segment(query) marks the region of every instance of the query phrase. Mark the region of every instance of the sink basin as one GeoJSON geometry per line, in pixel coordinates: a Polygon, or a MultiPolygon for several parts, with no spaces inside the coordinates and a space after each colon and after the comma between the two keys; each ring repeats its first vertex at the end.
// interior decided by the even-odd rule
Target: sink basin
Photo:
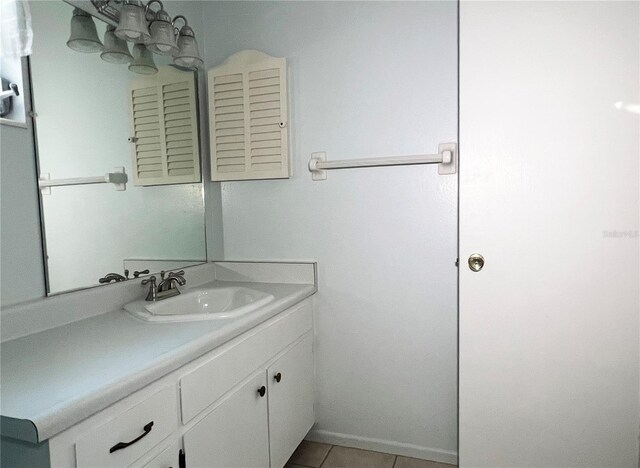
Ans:
{"type": "Polygon", "coordinates": [[[188,291],[174,297],[155,302],[149,302],[141,300],[125,305],[125,310],[146,321],[164,322],[173,321],[208,320],[217,320],[235,318],[247,314],[272,301],[275,297],[264,292],[244,287],[215,287],[217,288],[196,289],[192,291],[188,291]]]}

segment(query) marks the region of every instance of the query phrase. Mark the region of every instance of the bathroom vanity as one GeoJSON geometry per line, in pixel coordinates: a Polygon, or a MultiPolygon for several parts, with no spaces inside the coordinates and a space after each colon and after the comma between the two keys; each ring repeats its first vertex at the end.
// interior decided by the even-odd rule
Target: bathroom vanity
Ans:
{"type": "MultiPolygon", "coordinates": [[[[183,303],[193,307],[195,297],[203,291],[253,291],[262,302],[253,309],[233,315],[233,310],[243,310],[237,302],[229,313],[187,320],[147,321],[122,308],[145,294],[136,281],[46,299],[2,312],[9,326],[2,347],[2,460],[10,466],[130,467],[233,466],[282,467],[314,423],[313,398],[313,295],[316,290],[315,263],[251,263],[217,262],[186,269],[187,286],[182,289],[183,303]],[[50,303],[49,311],[63,323],[32,334],[19,336],[34,315],[43,310],[43,303],[50,303]],[[108,290],[120,297],[121,305],[109,312],[85,316],[77,310],[91,310],[91,302],[98,303],[108,290]]],[[[179,296],[167,300],[181,302],[179,296]]]]}

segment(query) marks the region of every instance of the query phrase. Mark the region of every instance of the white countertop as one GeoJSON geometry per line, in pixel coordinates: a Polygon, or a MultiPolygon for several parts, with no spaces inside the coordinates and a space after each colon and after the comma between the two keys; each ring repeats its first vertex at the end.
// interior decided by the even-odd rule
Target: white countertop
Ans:
{"type": "Polygon", "coordinates": [[[259,324],[315,293],[316,286],[308,284],[253,283],[213,281],[201,286],[245,286],[272,294],[275,298],[272,302],[245,316],[234,319],[190,322],[152,323],[141,321],[123,310],[112,311],[2,343],[0,350],[2,381],[0,393],[0,412],[2,416],[2,434],[32,442],[44,441],[259,324]]]}

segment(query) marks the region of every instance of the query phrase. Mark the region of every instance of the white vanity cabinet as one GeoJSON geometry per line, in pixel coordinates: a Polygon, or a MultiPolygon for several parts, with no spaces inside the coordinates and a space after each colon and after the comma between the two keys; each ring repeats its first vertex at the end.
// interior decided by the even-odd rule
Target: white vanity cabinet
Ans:
{"type": "Polygon", "coordinates": [[[307,298],[142,389],[59,434],[49,440],[50,467],[142,467],[165,468],[197,467],[264,467],[281,468],[314,424],[313,399],[314,384],[312,314],[312,300],[307,298]],[[121,441],[125,447],[113,450],[121,441]]]}
{"type": "Polygon", "coordinates": [[[303,338],[286,351],[269,366],[253,375],[183,436],[188,464],[220,468],[239,467],[282,467],[314,423],[313,404],[313,365],[311,333],[307,333],[303,338]]]}

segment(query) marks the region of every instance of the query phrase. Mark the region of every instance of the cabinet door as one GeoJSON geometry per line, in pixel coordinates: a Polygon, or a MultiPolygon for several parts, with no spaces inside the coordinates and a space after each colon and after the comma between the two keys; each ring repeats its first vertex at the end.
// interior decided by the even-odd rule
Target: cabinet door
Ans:
{"type": "Polygon", "coordinates": [[[130,105],[133,166],[132,176],[134,185],[139,186],[160,185],[195,182],[199,182],[201,178],[200,170],[197,103],[197,87],[194,73],[181,71],[168,66],[162,66],[156,75],[142,75],[132,80],[130,87],[130,105]]]}
{"type": "Polygon", "coordinates": [[[267,415],[268,409],[266,391],[261,395],[258,390],[266,385],[264,371],[260,371],[244,385],[230,395],[218,406],[184,435],[184,443],[187,466],[194,467],[247,468],[268,466],[269,456],[269,447],[267,415]]]}
{"type": "Polygon", "coordinates": [[[314,367],[312,349],[312,336],[309,332],[305,338],[270,366],[267,372],[269,387],[269,430],[272,468],[282,468],[314,423],[313,398],[314,367]]]}
{"type": "Polygon", "coordinates": [[[245,50],[232,55],[224,63],[208,71],[210,140],[211,144],[211,161],[212,181],[286,178],[290,177],[288,142],[287,66],[285,58],[276,58],[255,50],[245,50]]]}

